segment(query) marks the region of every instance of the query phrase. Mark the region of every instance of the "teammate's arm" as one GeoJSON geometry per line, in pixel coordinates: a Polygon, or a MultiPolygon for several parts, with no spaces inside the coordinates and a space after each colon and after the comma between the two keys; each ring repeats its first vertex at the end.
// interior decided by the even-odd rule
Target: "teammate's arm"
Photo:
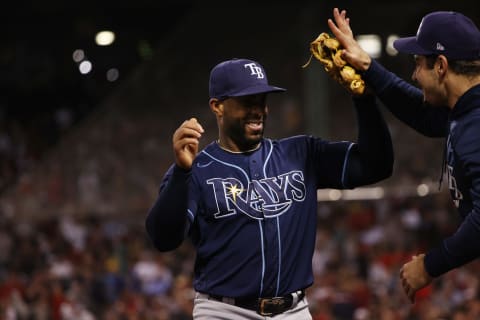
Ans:
{"type": "Polygon", "coordinates": [[[424,99],[422,91],[387,70],[373,59],[371,59],[366,51],[362,49],[354,37],[345,10],[339,11],[336,7],[333,12],[334,21],[329,18],[328,25],[334,35],[339,41],[344,49],[342,56],[346,61],[362,73],[363,78],[367,84],[369,90],[372,90],[389,110],[400,120],[423,135],[431,137],[442,137],[446,136],[449,110],[448,106],[442,107],[433,107],[424,103],[424,99]]]}
{"type": "MultiPolygon", "coordinates": [[[[477,111],[477,114],[470,114],[468,118],[464,119],[462,125],[457,127],[457,132],[451,134],[451,139],[455,141],[455,152],[458,162],[461,163],[466,176],[466,180],[471,181],[471,186],[467,196],[471,196],[472,207],[471,211],[465,217],[460,226],[454,234],[444,240],[441,246],[428,252],[425,258],[425,264],[426,270],[431,276],[436,277],[441,275],[454,268],[464,265],[472,260],[480,257],[480,245],[478,245],[478,239],[480,239],[480,144],[477,139],[480,135],[480,116],[477,111]]],[[[455,190],[457,199],[464,197],[459,190],[455,190]]],[[[455,189],[455,182],[450,183],[455,189]]]]}
{"type": "MultiPolygon", "coordinates": [[[[440,246],[432,249],[426,253],[413,258],[402,267],[400,275],[404,290],[412,302],[414,302],[416,292],[430,283],[433,279],[442,275],[453,269],[464,265],[475,259],[480,257],[480,246],[478,246],[478,240],[480,237],[480,146],[478,142],[478,137],[480,134],[480,116],[477,115],[468,119],[463,123],[461,132],[452,136],[456,143],[456,153],[458,156],[458,161],[463,164],[463,169],[471,183],[471,188],[468,192],[471,198],[473,206],[471,210],[466,216],[457,231],[450,236],[444,239],[440,246]]],[[[464,197],[459,190],[455,190],[457,199],[464,197]]],[[[451,186],[455,187],[456,183],[451,183],[451,186]]]]}
{"type": "Polygon", "coordinates": [[[195,118],[191,118],[183,123],[175,132],[173,136],[173,148],[175,156],[175,163],[166,174],[161,184],[159,194],[154,204],[148,213],[145,224],[147,232],[155,247],[161,251],[168,251],[177,248],[183,241],[186,236],[189,226],[188,212],[189,196],[189,187],[191,184],[191,167],[198,151],[199,140],[204,130],[195,118]]]}
{"type": "Polygon", "coordinates": [[[421,134],[430,137],[445,137],[448,131],[448,117],[450,110],[447,106],[441,107],[434,107],[424,102],[423,94],[421,90],[405,81],[386,69],[373,59],[370,68],[362,75],[368,85],[375,93],[388,110],[393,113],[396,117],[407,125],[421,134]]]}

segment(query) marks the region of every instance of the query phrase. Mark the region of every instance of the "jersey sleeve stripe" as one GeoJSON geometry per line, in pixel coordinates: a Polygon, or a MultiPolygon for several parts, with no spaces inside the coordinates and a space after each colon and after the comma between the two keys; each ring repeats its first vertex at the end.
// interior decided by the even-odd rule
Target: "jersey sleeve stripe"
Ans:
{"type": "Polygon", "coordinates": [[[353,143],[350,143],[350,144],[347,151],[345,155],[344,163],[342,172],[341,183],[343,188],[347,187],[346,186],[345,183],[345,179],[349,155],[350,152],[352,147],[353,147],[353,143]]]}
{"type": "Polygon", "coordinates": [[[187,209],[187,215],[191,222],[193,222],[194,218],[194,216],[193,212],[189,209],[187,209]]]}

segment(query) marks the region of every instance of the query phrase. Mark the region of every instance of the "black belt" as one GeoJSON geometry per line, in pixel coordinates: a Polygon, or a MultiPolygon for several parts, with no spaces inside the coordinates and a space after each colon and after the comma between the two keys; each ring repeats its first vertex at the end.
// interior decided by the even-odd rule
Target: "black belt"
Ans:
{"type": "Polygon", "coordinates": [[[296,305],[300,301],[305,297],[305,290],[300,290],[290,294],[281,297],[261,298],[232,298],[224,297],[213,295],[209,295],[209,299],[215,300],[233,305],[243,308],[255,311],[259,314],[263,316],[271,316],[275,315],[280,314],[290,309],[296,305]]]}

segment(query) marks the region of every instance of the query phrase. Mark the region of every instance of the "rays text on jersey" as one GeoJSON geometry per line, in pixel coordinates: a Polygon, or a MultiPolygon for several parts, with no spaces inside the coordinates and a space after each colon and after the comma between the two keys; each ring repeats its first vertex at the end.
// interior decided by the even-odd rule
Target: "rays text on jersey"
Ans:
{"type": "Polygon", "coordinates": [[[211,186],[215,199],[218,211],[214,214],[215,218],[222,218],[240,213],[244,214],[255,219],[273,218],[282,214],[288,210],[293,202],[299,202],[304,200],[306,190],[303,172],[298,170],[285,173],[275,177],[269,177],[262,179],[243,182],[238,179],[233,177],[223,178],[211,178],[205,182],[211,186]]]}

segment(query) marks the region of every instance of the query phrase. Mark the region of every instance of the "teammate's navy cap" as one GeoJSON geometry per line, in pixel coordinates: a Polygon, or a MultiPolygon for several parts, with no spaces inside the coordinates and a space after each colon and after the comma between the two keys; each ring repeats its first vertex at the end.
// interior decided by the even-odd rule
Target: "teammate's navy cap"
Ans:
{"type": "Polygon", "coordinates": [[[394,41],[393,46],[400,52],[418,55],[443,55],[452,60],[475,60],[480,59],[480,32],[472,20],[460,13],[451,11],[435,11],[424,16],[417,31],[417,35],[413,37],[401,38],[394,41]]]}
{"type": "Polygon", "coordinates": [[[268,82],[267,76],[263,68],[259,63],[252,60],[244,59],[232,59],[220,63],[211,70],[209,84],[209,92],[210,98],[216,98],[222,100],[231,97],[235,97],[262,93],[277,92],[281,92],[286,91],[286,89],[269,85],[268,82]]]}

